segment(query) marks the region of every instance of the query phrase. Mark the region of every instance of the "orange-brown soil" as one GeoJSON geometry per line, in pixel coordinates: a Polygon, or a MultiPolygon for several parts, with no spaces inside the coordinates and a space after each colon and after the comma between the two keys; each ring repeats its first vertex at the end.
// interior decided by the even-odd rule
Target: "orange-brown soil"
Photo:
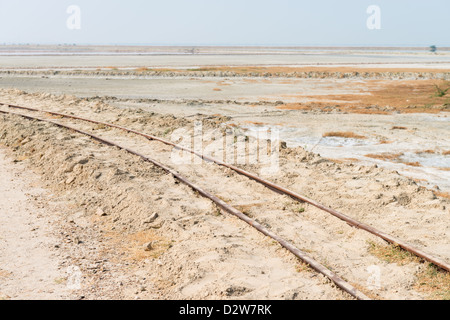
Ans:
{"type": "Polygon", "coordinates": [[[279,109],[298,110],[305,110],[318,109],[323,111],[332,110],[338,108],[338,111],[357,113],[378,114],[386,114],[397,111],[404,113],[436,113],[444,111],[450,111],[450,93],[440,96],[438,94],[437,87],[443,89],[450,88],[450,82],[439,80],[372,80],[365,83],[367,90],[362,90],[356,94],[326,95],[299,95],[296,97],[310,100],[312,102],[293,103],[289,103],[278,106],[279,109]]]}

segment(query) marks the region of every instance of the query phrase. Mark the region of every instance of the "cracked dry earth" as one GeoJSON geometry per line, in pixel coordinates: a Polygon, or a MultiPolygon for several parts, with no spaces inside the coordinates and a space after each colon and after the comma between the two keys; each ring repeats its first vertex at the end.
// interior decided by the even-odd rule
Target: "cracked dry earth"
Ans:
{"type": "MultiPolygon", "coordinates": [[[[159,169],[123,151],[100,144],[82,135],[45,123],[27,120],[19,117],[1,115],[0,120],[0,143],[4,144],[4,158],[5,181],[19,189],[29,207],[14,206],[4,197],[2,213],[10,226],[1,246],[5,252],[0,261],[0,293],[3,298],[25,298],[28,291],[34,297],[103,299],[351,299],[326,279],[303,265],[284,249],[244,223],[221,211],[213,204],[159,169]],[[45,258],[36,260],[16,253],[23,251],[45,258]],[[29,275],[28,290],[21,283],[25,273],[29,275]],[[34,272],[43,266],[48,263],[47,273],[34,272]],[[80,288],[73,288],[74,277],[79,277],[80,288]],[[35,187],[41,188],[36,196],[29,189],[35,187]],[[32,249],[35,240],[43,252],[32,249]],[[11,208],[25,213],[18,215],[10,213],[11,208]],[[17,231],[16,225],[23,225],[25,229],[17,231]],[[39,213],[33,206],[39,206],[43,213],[39,213]]],[[[381,240],[354,228],[308,205],[295,202],[230,171],[210,164],[190,165],[173,165],[175,169],[294,244],[373,297],[383,299],[426,299],[427,295],[413,287],[423,264],[413,262],[402,266],[380,260],[369,252],[370,243],[384,244],[381,240]],[[373,265],[381,271],[381,287],[374,290],[367,287],[373,265]]],[[[449,202],[398,173],[379,168],[335,163],[300,148],[280,150],[280,171],[263,177],[306,195],[413,244],[417,247],[448,261],[449,217],[449,202]]],[[[203,120],[205,128],[220,127],[224,120],[220,117],[199,117],[190,120],[135,110],[119,109],[98,101],[94,102],[73,97],[34,94],[12,91],[2,95],[2,102],[79,115],[120,125],[161,136],[176,128],[192,129],[194,120],[203,120]]],[[[164,163],[170,163],[170,147],[100,126],[61,119],[56,120],[96,134],[137,150],[164,163]]],[[[245,169],[258,173],[261,168],[257,165],[243,165],[245,169]]]]}

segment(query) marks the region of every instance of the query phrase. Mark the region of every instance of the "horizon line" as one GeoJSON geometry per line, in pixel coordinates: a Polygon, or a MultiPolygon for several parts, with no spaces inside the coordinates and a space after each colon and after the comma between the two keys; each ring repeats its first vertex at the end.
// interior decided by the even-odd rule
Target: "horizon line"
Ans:
{"type": "Polygon", "coordinates": [[[299,45],[279,44],[138,44],[116,43],[107,44],[97,43],[33,43],[0,43],[0,46],[67,46],[71,47],[78,46],[90,46],[113,47],[207,47],[212,47],[210,48],[219,47],[254,48],[332,48],[428,48],[435,46],[438,48],[450,48],[450,44],[441,46],[433,44],[427,45],[350,45],[305,45],[297,44],[299,45]]]}

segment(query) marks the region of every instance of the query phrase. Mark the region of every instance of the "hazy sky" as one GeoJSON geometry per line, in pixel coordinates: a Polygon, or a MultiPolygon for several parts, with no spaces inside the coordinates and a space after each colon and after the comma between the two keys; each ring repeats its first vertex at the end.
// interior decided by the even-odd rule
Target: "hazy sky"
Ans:
{"type": "Polygon", "coordinates": [[[0,0],[0,43],[32,43],[51,44],[66,43],[91,44],[205,45],[329,45],[428,46],[433,44],[439,46],[450,46],[450,0],[288,0],[84,0],[0,0]],[[370,30],[365,23],[370,16],[366,11],[370,5],[377,5],[381,10],[381,29],[370,30]],[[80,7],[80,29],[70,30],[66,23],[70,15],[66,10],[71,4],[80,7]]]}

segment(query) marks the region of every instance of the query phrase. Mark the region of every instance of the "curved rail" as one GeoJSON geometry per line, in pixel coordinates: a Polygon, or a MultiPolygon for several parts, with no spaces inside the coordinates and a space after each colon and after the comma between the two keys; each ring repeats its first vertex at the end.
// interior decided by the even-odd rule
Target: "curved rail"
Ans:
{"type": "Polygon", "coordinates": [[[340,212],[315,201],[286,188],[259,177],[256,175],[232,165],[182,146],[156,136],[150,135],[117,125],[94,120],[66,114],[26,107],[0,103],[0,105],[5,105],[11,108],[21,109],[36,112],[42,112],[54,115],[103,125],[115,128],[142,136],[150,140],[158,141],[171,146],[177,149],[189,152],[207,161],[213,162],[217,164],[228,168],[251,179],[264,185],[269,188],[278,192],[289,196],[295,200],[308,203],[344,221],[350,225],[375,235],[392,244],[396,245],[413,254],[447,271],[450,271],[450,264],[421,250],[414,247],[410,244],[375,228],[354,219],[340,212]]]}
{"type": "Polygon", "coordinates": [[[243,213],[216,196],[196,185],[174,170],[155,160],[119,144],[73,127],[56,122],[48,119],[44,119],[7,111],[0,110],[0,113],[13,115],[22,117],[26,119],[46,122],[63,128],[68,129],[87,136],[101,143],[119,148],[141,158],[145,161],[149,162],[165,171],[181,182],[187,185],[191,188],[196,191],[204,197],[209,199],[225,211],[239,218],[260,232],[278,242],[281,246],[285,248],[316,271],[322,274],[328,278],[340,288],[354,297],[359,300],[371,300],[369,297],[341,278],[336,274],[312,258],[289,242],[264,227],[256,221],[250,218],[243,213]]]}

